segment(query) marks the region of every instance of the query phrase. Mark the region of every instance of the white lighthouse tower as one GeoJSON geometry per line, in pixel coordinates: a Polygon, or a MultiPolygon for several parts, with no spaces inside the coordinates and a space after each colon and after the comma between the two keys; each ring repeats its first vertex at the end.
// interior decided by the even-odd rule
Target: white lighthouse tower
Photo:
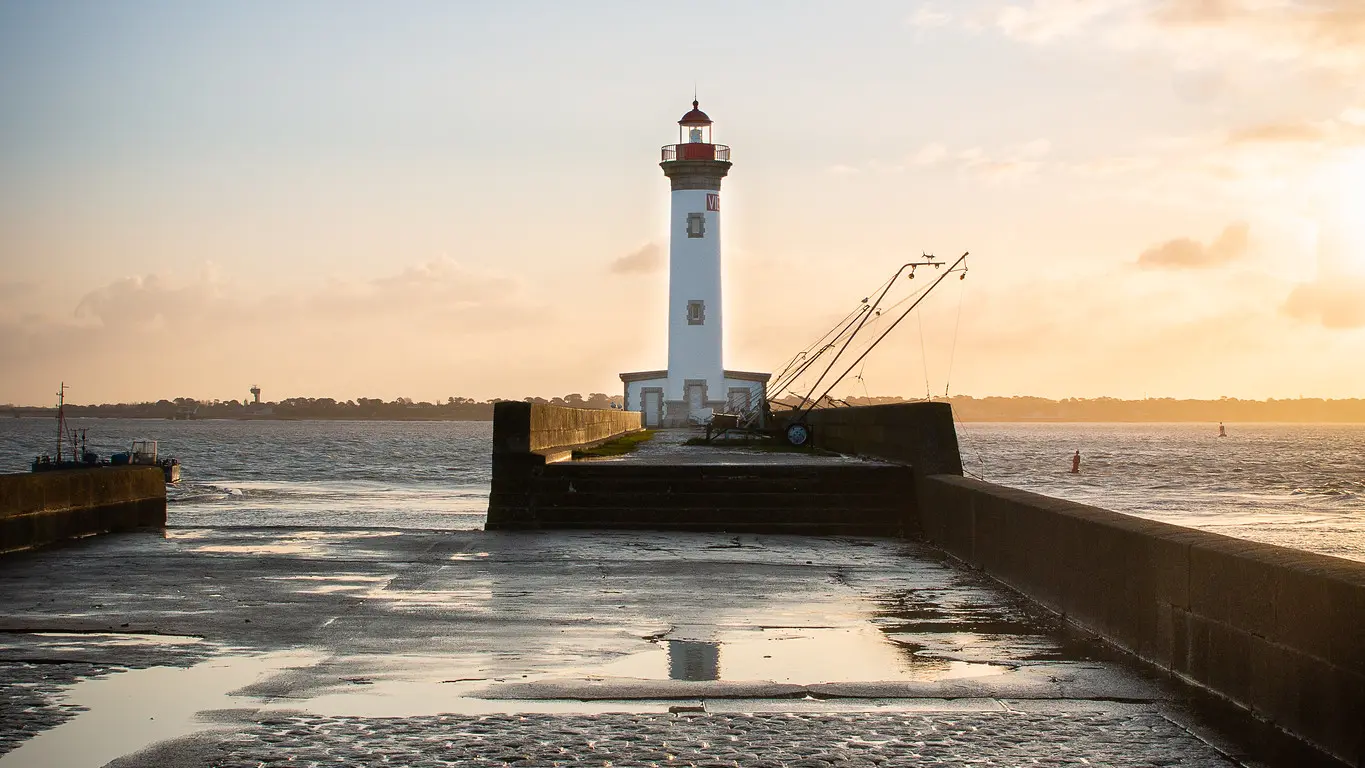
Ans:
{"type": "Polygon", "coordinates": [[[641,411],[646,426],[682,426],[704,422],[717,412],[740,413],[761,404],[769,374],[725,370],[723,364],[722,284],[720,227],[721,213],[721,183],[731,167],[729,146],[712,143],[712,122],[695,101],[679,122],[679,143],[664,145],[660,164],[671,185],[667,370],[623,373],[626,409],[641,411]]]}

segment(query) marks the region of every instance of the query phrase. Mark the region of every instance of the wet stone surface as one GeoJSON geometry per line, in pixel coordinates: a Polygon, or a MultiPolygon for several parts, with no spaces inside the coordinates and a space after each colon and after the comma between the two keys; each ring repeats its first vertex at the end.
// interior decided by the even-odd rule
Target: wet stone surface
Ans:
{"type": "MultiPolygon", "coordinates": [[[[1056,617],[914,541],[865,538],[630,532],[453,532],[362,529],[170,528],[164,535],[118,534],[7,557],[0,588],[0,768],[360,765],[1083,765],[1221,765],[1219,753],[1185,731],[1224,745],[1186,715],[1166,682],[1062,625],[1056,617]],[[666,715],[671,705],[704,706],[701,714],[666,715]]],[[[1259,751],[1228,748],[1239,758],[1259,751]]]]}
{"type": "Polygon", "coordinates": [[[0,756],[12,750],[20,744],[38,733],[61,724],[83,711],[82,707],[60,703],[59,693],[80,679],[86,679],[107,673],[109,669],[86,663],[57,664],[4,663],[0,665],[0,742],[0,756]]]}
{"type": "Polygon", "coordinates": [[[1167,719],[1152,713],[904,713],[673,715],[508,715],[477,717],[442,716],[394,719],[283,717],[223,737],[203,756],[219,767],[358,765],[453,766],[782,766],[808,768],[925,765],[961,766],[1084,765],[1127,766],[1229,766],[1235,764],[1167,719]]]}
{"type": "Polygon", "coordinates": [[[634,451],[606,460],[636,464],[683,465],[784,465],[883,464],[881,461],[826,452],[785,450],[785,446],[777,445],[777,449],[736,445],[685,445],[686,440],[703,437],[705,433],[702,428],[658,429],[653,439],[640,444],[634,451]]]}
{"type": "Polygon", "coordinates": [[[188,665],[204,660],[215,648],[201,645],[198,639],[131,635],[114,633],[8,632],[0,636],[0,756],[13,750],[31,737],[65,722],[85,711],[86,707],[66,702],[63,694],[79,681],[101,678],[128,670],[168,664],[188,665]]]}

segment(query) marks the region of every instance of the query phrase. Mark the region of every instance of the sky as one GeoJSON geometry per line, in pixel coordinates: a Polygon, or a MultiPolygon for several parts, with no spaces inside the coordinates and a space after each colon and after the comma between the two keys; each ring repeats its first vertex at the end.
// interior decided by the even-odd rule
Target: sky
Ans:
{"type": "Polygon", "coordinates": [[[666,4],[638,2],[27,2],[0,0],[0,402],[47,405],[63,379],[75,403],[177,398],[242,399],[258,384],[266,397],[495,398],[620,391],[619,372],[662,368],[666,359],[668,185],[657,163],[695,92],[735,163],[723,185],[726,368],[772,372],[907,262],[927,252],[947,261],[970,251],[966,280],[947,279],[835,394],[1087,397],[1365,397],[1365,6],[1357,0],[996,0],[666,4]]]}

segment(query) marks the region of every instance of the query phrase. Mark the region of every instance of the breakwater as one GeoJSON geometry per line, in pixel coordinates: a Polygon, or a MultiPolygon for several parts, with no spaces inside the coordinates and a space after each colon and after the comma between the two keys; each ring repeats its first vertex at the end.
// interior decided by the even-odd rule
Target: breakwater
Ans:
{"type": "Polygon", "coordinates": [[[1189,682],[1201,686],[1352,765],[1365,764],[1365,563],[1300,551],[1144,519],[963,477],[950,407],[940,402],[819,410],[809,415],[816,446],[920,465],[915,478],[919,526],[924,539],[1121,648],[1189,682]]]}
{"type": "MultiPolygon", "coordinates": [[[[883,462],[807,461],[792,465],[791,457],[775,454],[735,464],[735,455],[706,457],[706,447],[680,448],[656,461],[553,461],[591,440],[598,442],[639,428],[639,413],[616,411],[589,411],[519,403],[500,403],[494,426],[492,473],[487,529],[630,529],[895,536],[913,535],[917,523],[911,470],[905,466],[883,462]]],[[[651,442],[643,452],[659,447],[651,442]]]]}
{"type": "MultiPolygon", "coordinates": [[[[737,464],[666,465],[587,461],[550,464],[519,478],[500,478],[516,490],[494,490],[495,503],[490,502],[487,529],[633,529],[741,533],[774,533],[903,537],[914,532],[917,522],[914,512],[911,474],[907,468],[893,465],[831,463],[827,465],[737,464]]],[[[500,477],[495,471],[495,489],[500,477]]]]}
{"type": "Polygon", "coordinates": [[[1157,522],[957,476],[941,475],[920,479],[921,526],[930,542],[1118,646],[1186,680],[1206,688],[1355,766],[1365,758],[1365,564],[1157,522]]]}
{"type": "Polygon", "coordinates": [[[568,458],[572,450],[598,444],[619,436],[642,429],[640,414],[636,412],[602,409],[582,409],[511,401],[497,403],[495,407],[493,442],[493,457],[534,454],[549,462],[568,458]]]}
{"type": "MultiPolygon", "coordinates": [[[[846,504],[839,514],[810,515],[810,487],[770,488],[765,504],[768,524],[804,522],[787,530],[823,534],[872,533],[922,539],[1143,660],[1230,701],[1352,766],[1365,760],[1365,564],[1153,521],[964,477],[951,408],[940,402],[819,410],[808,415],[816,447],[882,460],[902,472],[879,509],[846,504]],[[899,525],[880,524],[900,514],[899,525]]],[[[635,466],[633,471],[672,472],[667,485],[639,486],[629,463],[581,467],[599,475],[586,484],[572,476],[580,467],[557,464],[553,473],[541,462],[541,470],[514,477],[503,473],[504,489],[518,488],[524,505],[513,510],[490,503],[489,527],[686,527],[693,530],[752,530],[741,506],[715,498],[694,506],[671,501],[707,490],[706,469],[635,466]]],[[[818,478],[819,466],[791,466],[792,477],[818,478]]],[[[498,458],[494,450],[494,499],[499,497],[498,458]]]]}
{"type": "Polygon", "coordinates": [[[509,401],[496,404],[494,414],[489,505],[485,528],[490,530],[512,527],[540,527],[529,523],[538,497],[538,480],[544,473],[547,463],[569,459],[574,449],[593,445],[642,429],[640,413],[615,410],[582,409],[509,401]]]}
{"type": "Polygon", "coordinates": [[[32,548],[65,539],[100,533],[143,527],[160,527],[166,524],[166,493],[163,471],[158,467],[137,467],[125,466],[0,475],[0,552],[32,548]]]}
{"type": "MultiPolygon", "coordinates": [[[[963,468],[951,406],[947,403],[929,402],[840,408],[818,409],[805,414],[804,420],[811,428],[812,443],[815,448],[849,454],[876,458],[908,465],[920,476],[944,473],[961,475],[963,468]]],[[[778,413],[775,418],[784,425],[791,419],[791,414],[778,413]]]]}

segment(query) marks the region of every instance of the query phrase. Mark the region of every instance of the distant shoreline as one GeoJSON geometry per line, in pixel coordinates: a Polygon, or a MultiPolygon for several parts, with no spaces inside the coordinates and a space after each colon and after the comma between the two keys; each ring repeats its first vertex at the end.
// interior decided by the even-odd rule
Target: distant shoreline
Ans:
{"type": "MultiPolygon", "coordinates": [[[[203,422],[248,422],[273,421],[300,422],[304,421],[317,422],[329,421],[342,422],[477,422],[492,423],[492,418],[471,417],[432,418],[354,417],[331,417],[255,416],[233,417],[180,418],[150,415],[87,415],[76,412],[67,416],[68,421],[83,420],[129,420],[203,422]]],[[[55,418],[55,408],[48,414],[38,414],[28,413],[10,416],[11,419],[41,419],[50,420],[55,418]]]]}
{"type": "MultiPolygon", "coordinates": [[[[963,424],[1188,424],[1271,425],[1291,424],[1296,425],[1365,425],[1365,419],[1244,420],[1226,419],[1153,419],[1119,418],[1097,419],[1053,418],[967,418],[959,416],[954,420],[963,424]]],[[[272,422],[431,423],[453,422],[462,423],[493,423],[489,418],[402,418],[380,417],[373,418],[355,417],[221,417],[182,419],[145,415],[91,416],[77,414],[68,416],[68,420],[118,420],[206,422],[272,422]]],[[[54,415],[22,414],[11,419],[53,419],[54,415]]]]}
{"type": "MultiPolygon", "coordinates": [[[[1054,400],[1027,396],[977,398],[963,395],[934,401],[951,403],[955,419],[964,423],[1233,423],[1303,424],[1320,423],[1365,424],[1365,399],[1324,399],[1312,398],[1249,400],[1226,398],[1206,400],[1164,398],[1131,400],[1103,397],[1054,400]]],[[[442,403],[416,402],[403,397],[389,402],[367,398],[342,402],[333,399],[289,398],[276,402],[198,401],[186,398],[171,401],[65,406],[68,419],[109,418],[254,421],[434,421],[491,422],[497,402],[453,397],[442,403]]],[[[571,407],[604,409],[621,405],[621,397],[595,393],[586,397],[576,394],[550,400],[535,397],[532,402],[571,407]]],[[[0,420],[7,416],[55,418],[55,407],[0,405],[0,420]]],[[[875,406],[924,401],[890,397],[852,397],[840,402],[852,406],[875,406]]],[[[797,405],[799,400],[782,400],[777,407],[797,405]]]]}

